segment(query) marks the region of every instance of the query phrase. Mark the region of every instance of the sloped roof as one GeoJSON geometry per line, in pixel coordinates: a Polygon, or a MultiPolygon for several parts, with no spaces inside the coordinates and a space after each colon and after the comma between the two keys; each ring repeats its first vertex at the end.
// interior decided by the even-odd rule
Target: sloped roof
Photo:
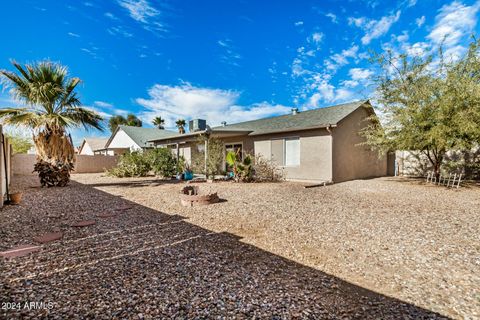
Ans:
{"type": "Polygon", "coordinates": [[[369,105],[368,99],[349,103],[298,112],[297,114],[291,114],[255,120],[217,127],[212,128],[213,131],[220,130],[224,131],[233,130],[240,130],[251,131],[249,135],[255,135],[286,131],[303,130],[311,128],[325,127],[329,125],[335,125],[359,107],[365,104],[369,105]]]}
{"type": "MultiPolygon", "coordinates": [[[[219,126],[211,128],[211,132],[224,133],[235,133],[249,135],[258,135],[279,132],[295,131],[326,127],[333,125],[337,125],[339,122],[361,106],[371,106],[368,100],[362,100],[353,102],[337,105],[299,112],[296,114],[290,114],[255,120],[231,124],[224,126],[219,126]]],[[[167,137],[151,139],[151,141],[175,138],[185,138],[204,133],[204,131],[198,131],[181,135],[177,134],[167,137]]]]}
{"type": "Polygon", "coordinates": [[[92,151],[103,150],[108,140],[108,138],[103,138],[87,137],[89,138],[84,138],[84,139],[78,151],[79,152],[82,150],[86,142],[89,145],[92,151]]]}
{"type": "Polygon", "coordinates": [[[119,129],[123,130],[138,146],[142,147],[148,147],[148,142],[152,140],[161,139],[167,138],[178,134],[178,132],[167,130],[160,129],[156,128],[149,128],[130,126],[123,125],[119,125],[117,129],[114,133],[109,140],[109,143],[113,137],[119,129]]]}

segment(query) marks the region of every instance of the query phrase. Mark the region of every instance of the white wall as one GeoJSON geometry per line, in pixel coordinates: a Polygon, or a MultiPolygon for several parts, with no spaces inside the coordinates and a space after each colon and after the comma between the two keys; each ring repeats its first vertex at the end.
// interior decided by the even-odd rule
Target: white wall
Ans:
{"type": "Polygon", "coordinates": [[[108,149],[123,148],[128,148],[132,151],[136,151],[141,150],[143,149],[135,143],[122,129],[119,129],[107,147],[108,149]]]}
{"type": "Polygon", "coordinates": [[[82,149],[81,149],[79,154],[84,155],[94,155],[94,153],[90,146],[89,146],[88,142],[85,141],[83,145],[82,144],[82,149]]]}

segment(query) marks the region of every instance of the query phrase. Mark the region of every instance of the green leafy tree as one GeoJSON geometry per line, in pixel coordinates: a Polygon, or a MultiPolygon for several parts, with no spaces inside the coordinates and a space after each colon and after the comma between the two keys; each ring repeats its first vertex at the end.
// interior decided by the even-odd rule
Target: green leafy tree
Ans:
{"type": "Polygon", "coordinates": [[[444,56],[442,48],[424,57],[404,54],[395,57],[391,52],[375,56],[374,60],[380,68],[380,74],[376,79],[378,100],[380,107],[380,119],[372,117],[372,124],[366,127],[362,133],[366,138],[366,144],[383,153],[398,150],[408,150],[419,151],[427,157],[438,179],[447,150],[469,150],[480,141],[480,73],[479,41],[473,41],[465,55],[456,60],[444,56]]]}
{"type": "Polygon", "coordinates": [[[37,162],[34,168],[39,174],[41,184],[49,186],[64,186],[69,182],[70,172],[74,166],[74,149],[70,136],[66,133],[67,128],[84,127],[85,129],[92,128],[103,130],[101,125],[102,117],[93,111],[80,107],[80,103],[75,90],[81,79],[68,77],[67,68],[58,64],[46,61],[23,66],[15,62],[11,62],[18,73],[5,70],[0,70],[0,76],[4,86],[10,88],[10,92],[14,98],[24,103],[25,107],[8,107],[0,109],[0,116],[4,124],[31,128],[34,132],[34,142],[37,153],[37,162]]]}
{"type": "Polygon", "coordinates": [[[131,126],[142,127],[143,124],[141,120],[133,114],[128,114],[126,118],[120,115],[116,115],[111,117],[109,120],[109,128],[111,132],[114,132],[119,125],[124,125],[131,126]]]}
{"type": "Polygon", "coordinates": [[[13,148],[13,152],[17,154],[24,154],[28,152],[33,145],[33,141],[29,138],[18,135],[6,134],[6,136],[11,144],[13,148]]]}
{"type": "Polygon", "coordinates": [[[185,132],[186,121],[183,119],[178,119],[176,122],[176,127],[177,127],[180,134],[184,134],[185,132]]]}
{"type": "Polygon", "coordinates": [[[152,122],[154,126],[155,126],[159,129],[164,129],[165,120],[159,116],[158,116],[154,118],[152,122]]]}

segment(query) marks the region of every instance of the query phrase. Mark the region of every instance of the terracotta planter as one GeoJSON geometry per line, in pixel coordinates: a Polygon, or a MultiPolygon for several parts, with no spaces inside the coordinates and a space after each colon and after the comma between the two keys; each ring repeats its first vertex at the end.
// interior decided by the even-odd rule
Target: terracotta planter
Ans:
{"type": "Polygon", "coordinates": [[[10,194],[10,197],[11,203],[15,204],[19,204],[21,201],[23,193],[21,192],[16,192],[18,193],[14,193],[10,194]]]}

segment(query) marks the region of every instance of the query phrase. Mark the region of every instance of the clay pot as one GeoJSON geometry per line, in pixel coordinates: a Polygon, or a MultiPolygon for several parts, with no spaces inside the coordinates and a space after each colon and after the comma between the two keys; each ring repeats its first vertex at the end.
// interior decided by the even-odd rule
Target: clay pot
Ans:
{"type": "Polygon", "coordinates": [[[11,203],[15,204],[19,204],[21,201],[23,193],[21,192],[18,192],[10,194],[10,197],[11,203]]]}

